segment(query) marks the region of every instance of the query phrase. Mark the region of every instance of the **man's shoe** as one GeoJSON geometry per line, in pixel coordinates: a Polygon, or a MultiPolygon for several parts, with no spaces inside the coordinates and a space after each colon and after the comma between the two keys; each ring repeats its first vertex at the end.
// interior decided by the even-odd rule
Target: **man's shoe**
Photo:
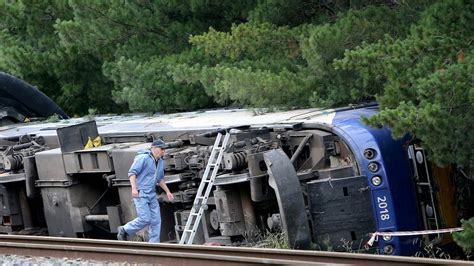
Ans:
{"type": "Polygon", "coordinates": [[[127,233],[124,228],[123,226],[119,226],[117,230],[118,230],[117,237],[118,240],[125,241],[127,240],[127,233]]]}

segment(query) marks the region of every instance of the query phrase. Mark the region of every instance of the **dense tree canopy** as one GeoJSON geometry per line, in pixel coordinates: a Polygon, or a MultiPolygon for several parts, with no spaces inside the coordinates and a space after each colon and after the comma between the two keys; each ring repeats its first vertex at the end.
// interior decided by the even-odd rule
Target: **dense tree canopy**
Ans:
{"type": "Polygon", "coordinates": [[[101,70],[102,62],[97,56],[91,53],[80,53],[74,50],[69,50],[62,46],[55,27],[57,22],[61,19],[73,19],[70,7],[66,1],[50,1],[46,0],[38,1],[27,0],[23,1],[0,1],[0,14],[2,18],[0,22],[0,70],[4,71],[17,76],[38,87],[54,100],[68,112],[82,114],[87,112],[88,108],[99,108],[103,113],[121,109],[111,100],[110,94],[113,83],[103,75],[101,70]]]}
{"type": "Polygon", "coordinates": [[[472,148],[474,144],[474,61],[472,57],[474,36],[474,5],[456,1],[442,1],[431,6],[423,12],[419,21],[410,28],[410,34],[404,38],[394,38],[387,36],[373,43],[366,43],[354,50],[346,51],[344,59],[336,61],[335,65],[347,70],[356,70],[365,86],[378,90],[377,98],[383,109],[377,116],[368,120],[373,124],[389,125],[398,137],[408,131],[423,140],[425,146],[430,147],[435,161],[444,164],[454,161],[465,166],[472,157],[472,148]]]}
{"type": "Polygon", "coordinates": [[[169,112],[219,106],[276,107],[284,108],[341,106],[364,101],[379,100],[381,113],[368,121],[371,125],[389,125],[396,136],[410,133],[425,143],[432,157],[440,164],[453,163],[466,166],[473,157],[474,94],[473,81],[473,46],[474,4],[469,0],[421,1],[387,1],[377,0],[339,1],[302,0],[220,1],[159,1],[137,0],[132,1],[50,0],[0,1],[0,70],[16,75],[37,86],[56,101],[71,115],[84,115],[92,108],[102,113],[135,111],[154,112],[169,112]]]}

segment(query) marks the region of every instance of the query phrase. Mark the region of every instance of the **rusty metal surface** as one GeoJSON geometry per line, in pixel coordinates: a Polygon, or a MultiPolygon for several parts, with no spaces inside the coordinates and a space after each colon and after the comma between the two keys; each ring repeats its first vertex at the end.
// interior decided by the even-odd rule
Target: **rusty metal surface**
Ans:
{"type": "Polygon", "coordinates": [[[427,265],[431,264],[454,265],[473,265],[473,263],[462,261],[405,257],[385,256],[362,254],[328,252],[314,251],[288,250],[250,248],[197,246],[199,245],[188,246],[173,244],[154,244],[139,242],[127,242],[102,240],[45,237],[8,235],[0,235],[0,254],[10,254],[49,257],[83,258],[102,261],[112,261],[134,263],[147,263],[169,265],[252,265],[259,264],[300,265],[343,264],[374,265],[427,265]]]}

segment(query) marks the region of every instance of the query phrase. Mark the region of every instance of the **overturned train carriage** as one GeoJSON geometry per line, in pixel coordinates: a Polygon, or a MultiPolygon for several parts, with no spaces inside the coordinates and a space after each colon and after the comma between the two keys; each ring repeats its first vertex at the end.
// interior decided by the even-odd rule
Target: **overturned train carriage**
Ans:
{"type": "MultiPolygon", "coordinates": [[[[151,140],[163,138],[170,146],[165,155],[165,179],[176,199],[169,203],[164,193],[158,192],[162,217],[162,241],[176,241],[182,233],[215,139],[217,132],[231,134],[207,209],[194,243],[215,242],[226,245],[256,240],[264,231],[283,231],[290,246],[298,248],[309,248],[312,242],[322,249],[344,247],[359,248],[368,240],[368,233],[376,231],[393,231],[443,227],[449,221],[450,210],[439,204],[440,196],[435,187],[435,175],[429,172],[422,148],[407,145],[403,140],[392,140],[389,130],[369,128],[361,123],[360,116],[369,116],[377,112],[377,106],[364,107],[322,111],[313,109],[271,113],[256,115],[246,110],[222,110],[153,116],[97,117],[96,121],[86,122],[80,119],[71,119],[53,123],[30,123],[5,126],[0,129],[1,160],[0,191],[2,222],[0,232],[7,233],[33,227],[47,227],[49,235],[73,237],[111,237],[119,225],[134,218],[135,214],[127,172],[138,150],[149,148],[151,140]],[[101,138],[101,146],[84,149],[88,141],[101,138]]],[[[414,237],[380,238],[378,247],[388,254],[411,254],[419,248],[414,237]]]]}
{"type": "MultiPolygon", "coordinates": [[[[0,127],[0,233],[38,233],[38,228],[46,228],[50,236],[113,238],[118,226],[134,218],[136,214],[132,201],[130,184],[126,174],[138,150],[148,148],[154,139],[161,138],[169,144],[165,157],[165,180],[174,195],[174,202],[169,202],[164,192],[158,190],[157,194],[161,207],[162,225],[161,242],[177,242],[182,234],[218,132],[230,134],[230,141],[226,148],[216,181],[194,243],[216,242],[225,245],[247,244],[259,240],[266,231],[282,232],[289,246],[293,248],[331,250],[359,249],[367,242],[370,232],[430,229],[453,226],[456,222],[453,200],[454,196],[449,169],[435,169],[426,159],[422,148],[405,140],[392,140],[389,130],[366,127],[360,118],[377,113],[377,105],[364,106],[329,110],[310,109],[268,113],[258,115],[248,110],[219,110],[152,116],[101,116],[92,121],[81,119],[69,119],[56,122],[36,122],[11,124],[0,127]]],[[[380,238],[376,247],[381,253],[403,255],[413,254],[420,249],[421,240],[414,237],[380,238]]],[[[436,235],[427,240],[442,241],[441,237],[436,235]]]]}

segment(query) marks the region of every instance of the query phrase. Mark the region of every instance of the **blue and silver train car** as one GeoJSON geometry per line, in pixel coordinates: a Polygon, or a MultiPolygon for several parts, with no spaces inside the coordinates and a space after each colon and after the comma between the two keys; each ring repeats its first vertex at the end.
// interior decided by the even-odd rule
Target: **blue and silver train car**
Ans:
{"type": "MultiPolygon", "coordinates": [[[[150,142],[159,138],[168,143],[165,159],[165,180],[175,196],[171,203],[162,191],[156,191],[161,206],[162,220],[161,242],[177,243],[180,238],[218,133],[230,134],[230,143],[227,147],[194,244],[213,243],[224,245],[250,245],[263,242],[261,237],[270,232],[281,232],[288,245],[292,248],[345,251],[362,250],[373,232],[389,232],[443,228],[454,225],[456,221],[453,201],[454,194],[450,170],[438,168],[429,163],[422,148],[408,137],[395,140],[387,128],[376,129],[365,125],[361,119],[378,113],[377,105],[371,104],[330,110],[310,109],[273,112],[264,112],[260,110],[226,109],[170,114],[115,116],[97,116],[92,122],[85,118],[67,119],[54,122],[43,120],[24,123],[18,120],[34,121],[34,111],[22,112],[18,108],[28,109],[28,105],[23,103],[7,106],[11,99],[3,102],[4,111],[0,116],[0,193],[2,200],[0,233],[9,233],[34,231],[39,228],[53,236],[113,238],[118,226],[136,217],[127,172],[138,150],[150,147],[150,142]],[[90,140],[98,140],[94,148],[84,148],[90,140]]],[[[376,246],[368,251],[394,255],[412,255],[419,250],[423,241],[440,242],[447,240],[437,235],[429,239],[417,236],[395,237],[380,237],[376,246]]],[[[146,233],[139,238],[146,239],[146,233]]]]}

